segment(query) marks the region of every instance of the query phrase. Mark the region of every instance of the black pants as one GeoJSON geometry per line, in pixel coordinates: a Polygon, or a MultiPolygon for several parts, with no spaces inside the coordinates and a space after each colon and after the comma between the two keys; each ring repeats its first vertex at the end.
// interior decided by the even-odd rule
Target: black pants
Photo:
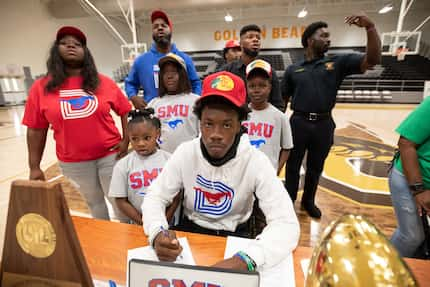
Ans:
{"type": "Polygon", "coordinates": [[[333,143],[333,138],[335,127],[335,123],[331,117],[318,120],[312,121],[300,115],[293,114],[290,119],[294,148],[290,151],[285,178],[285,185],[293,203],[296,199],[298,190],[300,174],[300,169],[306,150],[307,152],[306,171],[304,189],[304,193],[302,199],[302,203],[307,204],[314,204],[315,196],[319,179],[322,172],[325,160],[333,143]]]}

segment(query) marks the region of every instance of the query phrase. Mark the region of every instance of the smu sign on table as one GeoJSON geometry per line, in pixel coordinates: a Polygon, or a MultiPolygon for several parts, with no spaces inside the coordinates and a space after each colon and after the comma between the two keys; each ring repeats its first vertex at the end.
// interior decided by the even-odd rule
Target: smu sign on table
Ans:
{"type": "Polygon", "coordinates": [[[153,279],[149,281],[148,286],[149,287],[222,287],[221,285],[205,282],[199,282],[197,281],[192,283],[192,285],[186,285],[183,280],[179,279],[172,279],[171,283],[168,279],[161,279],[157,278],[159,279],[153,279]]]}
{"type": "MultiPolygon", "coordinates": [[[[300,39],[306,27],[307,26],[298,26],[294,25],[290,26],[276,26],[269,29],[264,26],[260,26],[262,31],[261,34],[263,39],[269,38],[270,39],[285,39],[289,38],[300,39]]],[[[240,29],[228,29],[224,30],[218,30],[214,31],[214,41],[218,41],[239,40],[240,34],[240,29]]]]}

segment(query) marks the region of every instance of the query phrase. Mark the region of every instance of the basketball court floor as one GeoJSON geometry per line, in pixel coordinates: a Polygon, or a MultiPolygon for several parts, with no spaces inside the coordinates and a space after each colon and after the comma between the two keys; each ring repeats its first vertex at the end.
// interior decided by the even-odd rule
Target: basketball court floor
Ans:
{"type": "MultiPolygon", "coordinates": [[[[367,217],[380,228],[385,235],[390,236],[396,226],[396,222],[389,195],[387,180],[387,169],[399,136],[394,131],[401,121],[414,109],[416,105],[376,104],[338,104],[332,112],[337,125],[335,136],[335,142],[327,159],[317,195],[317,202],[323,213],[321,220],[310,219],[305,212],[300,209],[300,200],[296,202],[295,207],[301,226],[300,246],[315,246],[322,230],[333,220],[345,213],[361,214],[367,217]]],[[[24,108],[23,106],[0,108],[0,250],[2,250],[7,213],[8,201],[11,182],[16,179],[28,179],[27,151],[26,142],[26,129],[21,124],[24,108]]],[[[75,188],[62,176],[56,163],[55,144],[50,130],[42,162],[42,169],[46,170],[47,178],[62,183],[70,210],[73,215],[89,216],[88,208],[75,188]]]]}

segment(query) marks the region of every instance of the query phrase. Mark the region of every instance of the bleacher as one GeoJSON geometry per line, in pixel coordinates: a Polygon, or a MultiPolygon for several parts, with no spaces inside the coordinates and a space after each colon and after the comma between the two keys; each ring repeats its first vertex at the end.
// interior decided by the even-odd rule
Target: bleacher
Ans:
{"type": "Polygon", "coordinates": [[[282,51],[262,51],[260,54],[260,58],[270,63],[272,67],[273,70],[278,71],[285,71],[285,67],[283,58],[281,52],[282,51]]]}
{"type": "Polygon", "coordinates": [[[201,72],[205,72],[207,69],[207,65],[196,65],[195,67],[197,72],[199,73],[201,72]]]}
{"type": "Polygon", "coordinates": [[[214,56],[195,56],[197,57],[193,57],[193,61],[195,62],[202,61],[212,61],[214,60],[214,56]]]}
{"type": "MultiPolygon", "coordinates": [[[[371,70],[365,71],[367,73],[348,76],[342,83],[339,89],[338,96],[338,102],[382,102],[405,103],[417,103],[421,101],[425,80],[430,80],[430,60],[420,55],[407,55],[404,61],[398,61],[396,57],[388,56],[383,56],[381,65],[377,65],[371,70]]],[[[281,80],[286,68],[290,65],[304,60],[304,51],[300,48],[292,48],[290,49],[261,49],[259,57],[269,62],[280,80],[281,80]]],[[[204,51],[200,52],[187,52],[193,60],[197,73],[201,79],[219,69],[225,62],[220,51],[204,51]]],[[[328,55],[332,55],[348,53],[365,53],[365,47],[350,47],[348,48],[330,48],[328,55]]],[[[114,72],[114,77],[117,82],[123,82],[128,73],[131,66],[125,64],[114,72]]]]}
{"type": "Polygon", "coordinates": [[[408,80],[430,80],[430,60],[424,57],[417,55],[407,55],[404,61],[397,61],[396,57],[386,56],[383,57],[383,65],[389,67],[391,71],[398,74],[401,79],[408,80]]]}
{"type": "Polygon", "coordinates": [[[130,69],[131,67],[129,63],[123,63],[119,68],[114,71],[113,72],[113,80],[114,78],[115,82],[120,83],[124,82],[125,79],[130,71],[130,69]]]}
{"type": "Polygon", "coordinates": [[[215,70],[218,70],[221,66],[225,64],[225,60],[221,57],[217,57],[215,58],[214,59],[215,63],[216,61],[216,66],[215,70]]]}

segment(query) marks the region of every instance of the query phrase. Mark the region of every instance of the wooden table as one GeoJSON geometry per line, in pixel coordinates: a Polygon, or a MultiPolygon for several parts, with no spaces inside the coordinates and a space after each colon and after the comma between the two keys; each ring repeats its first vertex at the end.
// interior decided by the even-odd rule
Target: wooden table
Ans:
{"type": "MultiPolygon", "coordinates": [[[[126,276],[127,250],[148,245],[147,239],[142,228],[136,225],[124,224],[100,220],[77,217],[72,217],[75,228],[78,234],[79,239],[92,276],[97,279],[107,280],[112,279],[121,284],[125,284],[126,276]]],[[[226,237],[221,237],[181,232],[177,232],[178,237],[187,237],[194,259],[198,265],[209,266],[223,259],[226,241],[226,237]]],[[[407,258],[406,261],[420,284],[420,286],[429,286],[430,278],[430,261],[411,259],[407,258]]],[[[298,246],[293,254],[296,286],[304,287],[304,278],[300,263],[302,259],[311,257],[312,249],[309,247],[304,247],[298,246]]]]}

